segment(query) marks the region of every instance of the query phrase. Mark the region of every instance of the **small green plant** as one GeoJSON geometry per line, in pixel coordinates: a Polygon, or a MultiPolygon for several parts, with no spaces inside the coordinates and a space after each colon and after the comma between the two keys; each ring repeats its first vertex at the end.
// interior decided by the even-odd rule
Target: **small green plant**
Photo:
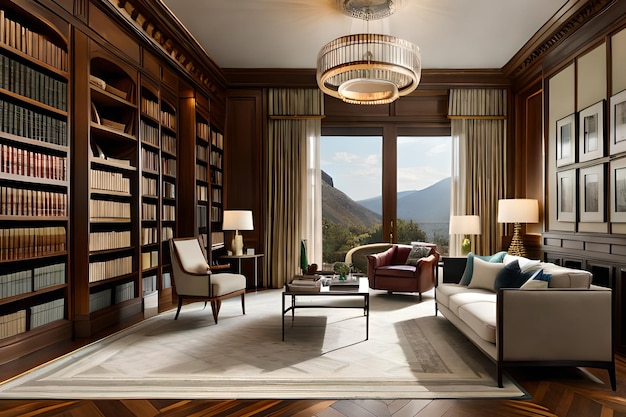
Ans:
{"type": "Polygon", "coordinates": [[[342,262],[335,262],[333,265],[333,271],[340,276],[341,279],[345,279],[346,276],[350,273],[350,269],[348,265],[346,263],[342,262]]]}

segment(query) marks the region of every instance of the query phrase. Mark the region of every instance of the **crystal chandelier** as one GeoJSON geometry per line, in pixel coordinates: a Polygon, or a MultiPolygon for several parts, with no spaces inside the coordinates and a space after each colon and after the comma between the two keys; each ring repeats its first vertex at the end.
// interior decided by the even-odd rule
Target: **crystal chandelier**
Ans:
{"type": "MultiPolygon", "coordinates": [[[[317,81],[320,88],[324,93],[352,104],[387,104],[415,90],[420,81],[421,71],[421,60],[419,48],[411,42],[388,35],[367,33],[340,37],[323,46],[317,57],[317,81]]],[[[368,21],[388,17],[395,11],[397,0],[337,0],[338,6],[346,15],[368,21]]]]}

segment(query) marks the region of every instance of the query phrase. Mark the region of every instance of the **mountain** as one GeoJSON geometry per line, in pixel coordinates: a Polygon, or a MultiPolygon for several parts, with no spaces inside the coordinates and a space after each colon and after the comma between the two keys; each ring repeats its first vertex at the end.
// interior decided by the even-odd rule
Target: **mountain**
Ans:
{"type": "MultiPolygon", "coordinates": [[[[398,201],[397,214],[398,218],[407,220],[411,219],[419,224],[424,223],[448,223],[450,215],[450,196],[451,178],[446,178],[422,190],[406,191],[398,193],[398,201]]],[[[382,206],[381,198],[380,196],[356,202],[367,208],[375,212],[379,211],[382,206]]]]}
{"type": "Polygon", "coordinates": [[[322,202],[323,200],[322,214],[323,218],[327,218],[335,223],[347,225],[362,225],[366,227],[370,227],[376,224],[380,224],[382,219],[381,215],[376,213],[353,200],[341,191],[333,187],[332,178],[322,171],[322,202]]]}

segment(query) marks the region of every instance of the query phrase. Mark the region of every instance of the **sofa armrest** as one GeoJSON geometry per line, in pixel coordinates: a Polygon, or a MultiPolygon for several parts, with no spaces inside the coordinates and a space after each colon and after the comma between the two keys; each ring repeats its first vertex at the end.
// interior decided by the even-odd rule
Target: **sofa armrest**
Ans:
{"type": "Polygon", "coordinates": [[[376,268],[387,265],[390,265],[397,247],[393,246],[388,249],[382,252],[374,254],[367,255],[368,261],[368,266],[371,267],[376,268]]]}
{"type": "Polygon", "coordinates": [[[506,361],[553,361],[557,362],[578,361],[597,361],[604,362],[613,360],[612,322],[612,293],[610,289],[551,289],[525,290],[504,289],[498,291],[497,300],[498,313],[497,320],[497,339],[499,359],[506,361]]]}

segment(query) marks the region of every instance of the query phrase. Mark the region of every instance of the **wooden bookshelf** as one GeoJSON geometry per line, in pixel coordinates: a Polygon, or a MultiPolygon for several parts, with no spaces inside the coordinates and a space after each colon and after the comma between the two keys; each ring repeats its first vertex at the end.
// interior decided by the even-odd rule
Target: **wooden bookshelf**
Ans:
{"type": "Polygon", "coordinates": [[[5,29],[0,37],[0,137],[0,255],[0,347],[3,362],[45,347],[71,337],[71,315],[68,309],[71,291],[68,281],[70,214],[68,202],[70,175],[69,169],[70,141],[68,126],[68,25],[55,27],[46,18],[10,3],[0,6],[0,26],[5,29]],[[42,342],[41,334],[48,336],[42,342]]]}

